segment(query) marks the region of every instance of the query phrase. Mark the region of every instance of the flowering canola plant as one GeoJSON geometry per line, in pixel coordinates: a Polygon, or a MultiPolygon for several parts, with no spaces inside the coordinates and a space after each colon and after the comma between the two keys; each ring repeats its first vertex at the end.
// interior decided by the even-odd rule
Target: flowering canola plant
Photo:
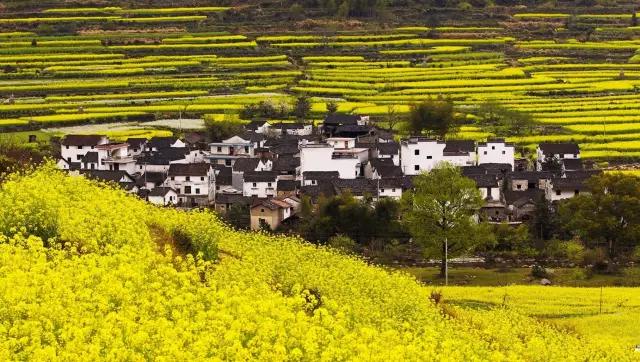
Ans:
{"type": "Polygon", "coordinates": [[[293,238],[234,231],[223,224],[209,211],[186,212],[152,206],[115,187],[64,174],[47,165],[38,170],[5,178],[0,191],[0,360],[218,360],[305,361],[309,360],[464,361],[537,361],[632,360],[638,356],[613,343],[600,343],[527,317],[515,310],[502,308],[479,312],[461,307],[442,308],[429,301],[430,290],[406,275],[371,266],[362,261],[322,247],[311,246],[293,238]],[[178,240],[188,240],[189,253],[178,240]]]}

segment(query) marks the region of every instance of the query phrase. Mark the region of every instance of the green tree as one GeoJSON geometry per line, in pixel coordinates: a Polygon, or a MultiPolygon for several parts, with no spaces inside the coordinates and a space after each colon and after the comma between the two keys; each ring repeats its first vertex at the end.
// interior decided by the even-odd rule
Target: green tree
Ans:
{"type": "Polygon", "coordinates": [[[563,171],[563,166],[561,162],[558,158],[551,156],[547,156],[543,162],[542,163],[542,167],[543,171],[547,171],[552,173],[554,176],[559,177],[562,175],[563,171]]]}
{"type": "Polygon", "coordinates": [[[425,132],[431,136],[436,136],[443,138],[450,132],[454,131],[458,126],[455,117],[453,103],[449,100],[438,99],[434,100],[430,99],[417,104],[411,104],[408,119],[408,127],[412,134],[419,135],[425,132]]]}
{"type": "Polygon", "coordinates": [[[530,257],[535,256],[536,252],[532,244],[528,228],[524,223],[518,226],[513,226],[506,223],[501,223],[492,225],[492,232],[495,237],[495,244],[488,244],[484,252],[485,258],[490,259],[497,257],[509,258],[530,257]]]}
{"type": "Polygon", "coordinates": [[[604,174],[592,177],[587,183],[589,193],[584,193],[561,202],[559,208],[559,214],[562,225],[573,235],[578,236],[590,248],[605,248],[607,252],[609,271],[613,271],[615,261],[622,257],[631,257],[635,248],[640,244],[640,178],[621,174],[604,174]]]}
{"type": "Polygon", "coordinates": [[[328,243],[329,246],[345,253],[352,253],[355,249],[357,245],[354,240],[353,240],[347,236],[341,235],[337,235],[329,238],[328,243]]]}
{"type": "Polygon", "coordinates": [[[228,138],[243,132],[244,128],[242,124],[236,121],[225,121],[205,120],[205,126],[207,134],[210,140],[215,141],[221,141],[228,138]]]}
{"type": "Polygon", "coordinates": [[[404,210],[403,221],[414,240],[423,246],[425,253],[425,257],[436,257],[441,259],[441,266],[440,275],[444,276],[446,263],[445,254],[451,257],[463,255],[493,240],[487,224],[476,222],[479,211],[483,204],[483,199],[473,180],[462,176],[460,169],[447,163],[441,163],[429,172],[418,175],[414,180],[414,191],[405,193],[403,197],[403,204],[404,210]]]}
{"type": "Polygon", "coordinates": [[[387,127],[389,131],[393,131],[398,123],[400,122],[400,118],[397,112],[396,106],[393,104],[388,104],[387,107],[387,111],[385,115],[385,120],[387,124],[387,127]]]}
{"type": "Polygon", "coordinates": [[[338,109],[338,103],[332,100],[328,102],[327,101],[326,106],[327,112],[328,114],[332,114],[336,113],[338,109]]]}
{"type": "Polygon", "coordinates": [[[305,15],[304,14],[304,9],[300,4],[296,3],[294,3],[289,9],[289,18],[292,20],[299,20],[304,19],[305,15]]]}
{"type": "Polygon", "coordinates": [[[298,119],[303,120],[307,118],[311,109],[311,105],[309,97],[305,95],[301,95],[303,96],[298,97],[296,101],[295,108],[295,115],[298,119]]]}
{"type": "Polygon", "coordinates": [[[247,230],[250,226],[250,210],[249,205],[245,204],[234,204],[227,211],[223,216],[223,219],[230,225],[238,229],[247,230]]]}
{"type": "Polygon", "coordinates": [[[534,239],[540,241],[549,240],[553,235],[555,228],[555,215],[551,206],[547,199],[542,194],[535,200],[534,209],[529,224],[529,231],[534,239]]]}
{"type": "Polygon", "coordinates": [[[495,101],[488,101],[481,104],[478,108],[476,112],[481,119],[480,123],[485,129],[499,137],[529,134],[533,130],[534,124],[533,117],[528,113],[508,108],[495,101]]]}
{"type": "Polygon", "coordinates": [[[344,0],[340,5],[337,10],[336,16],[342,18],[347,18],[349,15],[349,2],[348,0],[344,0]]]}

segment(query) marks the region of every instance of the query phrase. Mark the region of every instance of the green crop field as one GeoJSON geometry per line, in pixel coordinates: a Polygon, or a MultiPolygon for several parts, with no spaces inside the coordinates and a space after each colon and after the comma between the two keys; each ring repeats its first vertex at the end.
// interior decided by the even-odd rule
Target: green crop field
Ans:
{"type": "MultiPolygon", "coordinates": [[[[242,31],[220,22],[220,16],[235,9],[221,7],[131,8],[109,7],[49,8],[22,17],[0,14],[0,130],[7,132],[90,123],[174,118],[182,113],[194,118],[226,114],[236,118],[244,106],[266,100],[291,106],[298,95],[309,95],[312,100],[312,119],[322,118],[328,98],[338,103],[339,111],[366,113],[383,124],[390,107],[401,116],[409,111],[409,104],[433,97],[450,97],[462,114],[473,114],[477,105],[493,100],[513,109],[531,114],[538,125],[534,134],[509,138],[525,146],[541,140],[577,140],[590,150],[584,155],[604,159],[635,159],[637,150],[610,143],[631,141],[640,130],[640,66],[637,62],[640,40],[635,38],[628,13],[570,15],[563,12],[519,12],[510,17],[511,25],[450,22],[432,26],[418,23],[382,29],[321,32],[303,30],[286,32],[273,30],[261,32],[242,31]],[[562,22],[597,23],[601,33],[607,28],[607,37],[582,39],[566,31],[562,22]],[[556,24],[556,38],[536,34],[522,39],[518,27],[527,28],[539,22],[556,24]],[[73,27],[74,32],[42,34],[38,29],[43,26],[73,27]]],[[[458,133],[460,137],[479,140],[491,135],[469,116],[465,130],[458,133]]]]}

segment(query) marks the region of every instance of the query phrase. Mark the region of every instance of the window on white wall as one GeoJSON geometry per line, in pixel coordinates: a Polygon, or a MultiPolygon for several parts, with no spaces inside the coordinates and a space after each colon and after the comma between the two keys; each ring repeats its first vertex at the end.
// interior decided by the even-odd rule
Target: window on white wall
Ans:
{"type": "Polygon", "coordinates": [[[414,150],[414,155],[419,155],[420,154],[420,150],[419,149],[415,149],[417,150],[414,150]]]}

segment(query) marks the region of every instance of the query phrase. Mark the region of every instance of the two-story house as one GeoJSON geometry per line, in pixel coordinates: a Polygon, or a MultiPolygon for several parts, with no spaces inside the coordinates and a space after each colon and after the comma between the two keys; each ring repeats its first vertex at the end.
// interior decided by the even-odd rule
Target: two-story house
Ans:
{"type": "Polygon", "coordinates": [[[254,196],[260,198],[274,197],[277,196],[277,173],[272,171],[262,171],[260,172],[250,171],[244,173],[243,186],[242,188],[243,196],[254,196]]]}
{"type": "Polygon", "coordinates": [[[477,148],[478,164],[509,164],[513,170],[514,169],[515,159],[515,147],[513,144],[507,143],[502,139],[490,139],[485,142],[478,143],[477,148]]]}
{"type": "Polygon", "coordinates": [[[333,146],[326,144],[306,144],[300,146],[300,176],[308,171],[337,171],[342,179],[352,179],[358,177],[361,172],[361,157],[368,157],[368,153],[367,149],[343,149],[336,152],[333,146]]]}
{"type": "Polygon", "coordinates": [[[444,161],[443,156],[446,145],[445,142],[423,137],[411,137],[400,142],[400,159],[402,170],[405,175],[416,175],[425,171],[429,171],[439,163],[444,161]]]}
{"type": "Polygon", "coordinates": [[[264,142],[253,140],[249,137],[236,135],[220,142],[214,142],[209,144],[209,148],[210,153],[208,157],[211,163],[229,166],[233,166],[236,160],[243,158],[250,158],[255,157],[255,149],[261,147],[264,142]]]}
{"type": "Polygon", "coordinates": [[[540,143],[536,151],[537,153],[537,158],[536,167],[539,171],[543,169],[543,165],[547,160],[549,158],[554,158],[559,161],[578,159],[580,158],[580,152],[578,144],[574,143],[540,143]]]}
{"type": "Polygon", "coordinates": [[[178,192],[178,200],[182,205],[195,206],[206,206],[212,204],[215,199],[215,172],[212,166],[206,163],[194,163],[192,164],[171,164],[169,168],[167,179],[165,181],[165,186],[170,187],[178,192]]]}
{"type": "Polygon", "coordinates": [[[65,160],[69,165],[74,163],[79,164],[84,156],[89,152],[96,152],[96,146],[107,144],[109,141],[106,136],[98,135],[67,135],[61,142],[61,158],[65,160]]]}

